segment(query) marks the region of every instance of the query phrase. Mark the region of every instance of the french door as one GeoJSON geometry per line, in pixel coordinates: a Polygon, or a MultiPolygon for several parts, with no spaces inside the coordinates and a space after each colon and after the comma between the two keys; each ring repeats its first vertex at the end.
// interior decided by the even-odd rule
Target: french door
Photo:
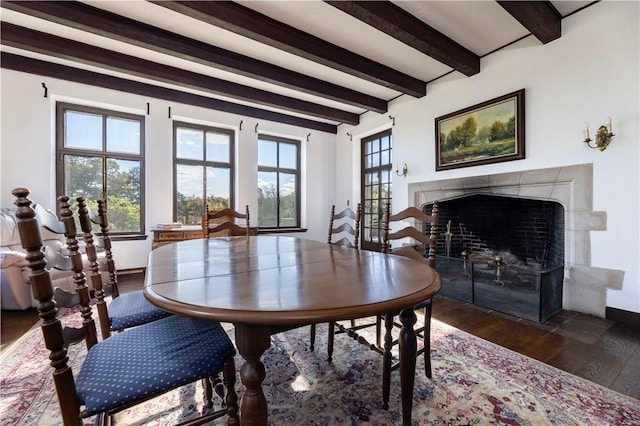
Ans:
{"type": "Polygon", "coordinates": [[[382,247],[383,216],[386,204],[391,202],[392,196],[391,183],[392,163],[392,139],[391,128],[374,135],[362,139],[361,193],[362,197],[361,201],[362,207],[361,248],[367,250],[380,251],[382,247]]]}

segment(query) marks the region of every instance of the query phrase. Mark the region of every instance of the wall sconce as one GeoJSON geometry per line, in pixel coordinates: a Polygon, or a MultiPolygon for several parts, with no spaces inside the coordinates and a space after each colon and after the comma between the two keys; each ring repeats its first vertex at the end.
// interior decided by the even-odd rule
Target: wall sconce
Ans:
{"type": "Polygon", "coordinates": [[[612,132],[611,118],[609,118],[608,125],[601,125],[596,132],[595,139],[596,146],[592,146],[590,142],[593,140],[590,138],[588,124],[587,122],[584,133],[585,138],[584,143],[586,143],[589,148],[596,149],[596,148],[603,152],[607,148],[611,141],[611,139],[614,135],[612,132]]]}
{"type": "Polygon", "coordinates": [[[396,170],[396,172],[397,176],[401,176],[405,178],[406,178],[408,172],[408,168],[406,163],[404,163],[402,169],[402,171],[399,171],[397,167],[396,170]]]}

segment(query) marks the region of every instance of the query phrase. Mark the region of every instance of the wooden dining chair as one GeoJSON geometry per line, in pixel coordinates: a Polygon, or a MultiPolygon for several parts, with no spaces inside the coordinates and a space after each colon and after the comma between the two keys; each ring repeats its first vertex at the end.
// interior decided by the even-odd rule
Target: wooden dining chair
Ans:
{"type": "MultiPolygon", "coordinates": [[[[79,367],[74,366],[74,373],[68,363],[67,352],[69,341],[60,320],[50,274],[47,268],[47,258],[44,252],[39,220],[28,197],[29,189],[17,188],[11,192],[15,197],[17,224],[22,246],[27,252],[33,294],[39,303],[37,309],[42,322],[41,328],[53,371],[53,378],[64,425],[83,425],[82,419],[97,416],[96,424],[107,424],[111,415],[164,393],[200,379],[209,383],[210,378],[222,373],[225,392],[223,409],[204,413],[199,419],[192,419],[182,424],[199,424],[227,415],[227,424],[239,424],[237,398],[234,388],[235,382],[234,347],[226,332],[217,322],[174,315],[129,330],[99,341],[89,302],[90,297],[79,251],[74,218],[66,196],[59,197],[60,221],[64,228],[69,256],[59,255],[57,259],[66,262],[73,269],[83,326],[75,331],[86,341],[88,351],[79,367]]],[[[103,291],[97,261],[91,268],[90,278],[97,292],[103,291]]],[[[211,406],[213,401],[207,400],[206,405],[211,406]]],[[[85,232],[84,239],[92,238],[85,232]]]]}
{"type": "Polygon", "coordinates": [[[359,248],[359,235],[361,216],[361,203],[358,203],[355,213],[351,208],[348,207],[337,213],[335,213],[335,205],[332,205],[329,223],[328,238],[327,243],[357,249],[359,248]]]}
{"type": "MultiPolygon", "coordinates": [[[[390,211],[390,203],[387,203],[385,211],[382,240],[382,252],[407,257],[421,262],[435,268],[436,262],[436,251],[439,210],[437,200],[432,205],[431,214],[426,214],[414,207],[409,207],[392,215],[390,211]],[[414,226],[409,225],[395,231],[391,231],[392,224],[403,222],[408,220],[413,221],[414,226]],[[393,242],[404,241],[408,239],[411,243],[392,248],[393,242]],[[422,229],[428,226],[428,232],[422,229]]],[[[391,371],[399,368],[399,362],[392,363],[391,354],[391,348],[399,343],[391,337],[393,328],[402,326],[395,318],[399,313],[385,315],[384,324],[385,324],[383,374],[383,408],[388,409],[390,378],[391,371]]],[[[423,348],[417,351],[416,357],[424,353],[425,374],[428,378],[432,378],[432,372],[430,354],[430,330],[432,311],[432,299],[428,299],[416,306],[416,310],[423,309],[424,319],[424,325],[416,329],[416,334],[423,337],[423,348]]]]}
{"type": "Polygon", "coordinates": [[[245,213],[243,214],[229,208],[213,211],[209,210],[208,203],[205,206],[205,212],[203,218],[203,230],[206,237],[221,235],[228,236],[234,236],[251,235],[249,206],[245,205],[245,213]],[[235,219],[244,219],[244,226],[238,225],[235,219]]]}
{"type": "MultiPolygon", "coordinates": [[[[172,314],[153,305],[145,298],[142,290],[134,291],[119,295],[117,272],[113,258],[109,228],[108,224],[107,205],[104,199],[97,200],[98,208],[97,215],[89,211],[85,202],[84,198],[78,198],[78,217],[81,228],[85,236],[85,244],[92,233],[92,223],[98,224],[100,231],[101,246],[105,249],[106,268],[109,273],[109,281],[106,285],[106,291],[96,294],[96,298],[111,294],[112,300],[109,307],[108,321],[100,321],[103,339],[110,336],[111,332],[121,331],[167,317],[172,314]]],[[[94,238],[90,238],[91,244],[94,238]]]]}
{"type": "MultiPolygon", "coordinates": [[[[346,247],[354,249],[359,249],[359,245],[361,214],[361,204],[358,204],[355,212],[348,207],[337,213],[335,211],[335,205],[332,206],[329,221],[327,243],[346,247]]],[[[334,335],[344,333],[353,337],[358,336],[354,333],[361,329],[376,325],[376,323],[369,323],[357,325],[355,320],[350,320],[350,326],[345,326],[337,322],[329,322],[328,327],[327,342],[328,362],[332,362],[332,358],[334,343],[334,335]]],[[[310,331],[310,349],[314,351],[315,345],[316,329],[316,325],[312,323],[310,331]]],[[[378,330],[381,324],[378,321],[378,330]]]]}

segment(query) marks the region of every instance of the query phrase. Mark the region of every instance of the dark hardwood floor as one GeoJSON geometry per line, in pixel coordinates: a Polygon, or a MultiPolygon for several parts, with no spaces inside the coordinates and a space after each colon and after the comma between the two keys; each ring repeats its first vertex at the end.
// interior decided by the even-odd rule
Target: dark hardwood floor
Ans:
{"type": "MultiPolygon", "coordinates": [[[[440,296],[436,296],[433,306],[433,317],[464,331],[543,362],[621,393],[640,399],[640,329],[597,317],[564,310],[544,324],[539,324],[440,296]]],[[[38,321],[36,309],[23,311],[2,311],[1,321],[0,354],[38,321]]],[[[120,275],[119,286],[121,293],[142,288],[142,274],[120,275]]]]}

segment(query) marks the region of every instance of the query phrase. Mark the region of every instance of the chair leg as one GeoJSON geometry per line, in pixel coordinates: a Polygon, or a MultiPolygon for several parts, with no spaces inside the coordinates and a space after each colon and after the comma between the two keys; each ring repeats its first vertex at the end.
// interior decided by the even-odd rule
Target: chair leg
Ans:
{"type": "Polygon", "coordinates": [[[316,324],[311,324],[310,333],[310,350],[312,351],[314,350],[316,333],[316,324]]]}
{"type": "Polygon", "coordinates": [[[239,425],[240,423],[239,414],[238,397],[235,390],[236,374],[235,363],[233,357],[229,357],[225,362],[223,369],[223,382],[226,389],[226,395],[224,400],[225,410],[227,417],[227,425],[239,425]]]}
{"type": "Polygon", "coordinates": [[[383,402],[382,406],[385,411],[389,409],[390,384],[391,372],[392,356],[391,352],[392,344],[393,314],[387,314],[385,317],[385,331],[384,342],[383,365],[383,391],[382,389],[383,402]]]}
{"type": "Polygon", "coordinates": [[[430,355],[430,331],[432,311],[432,301],[430,301],[428,305],[424,309],[424,323],[423,340],[424,354],[425,374],[428,378],[432,379],[432,371],[430,355]]]}
{"type": "Polygon", "coordinates": [[[376,345],[378,348],[382,348],[382,321],[382,317],[383,316],[379,315],[376,318],[376,345]]]}
{"type": "Polygon", "coordinates": [[[213,406],[213,387],[212,382],[210,377],[206,377],[202,379],[203,393],[203,403],[205,407],[210,408],[213,406]]]}
{"type": "Polygon", "coordinates": [[[327,335],[328,342],[327,346],[328,356],[327,360],[330,364],[332,361],[332,357],[334,346],[335,326],[335,322],[329,322],[328,327],[328,337],[327,335]]]}

